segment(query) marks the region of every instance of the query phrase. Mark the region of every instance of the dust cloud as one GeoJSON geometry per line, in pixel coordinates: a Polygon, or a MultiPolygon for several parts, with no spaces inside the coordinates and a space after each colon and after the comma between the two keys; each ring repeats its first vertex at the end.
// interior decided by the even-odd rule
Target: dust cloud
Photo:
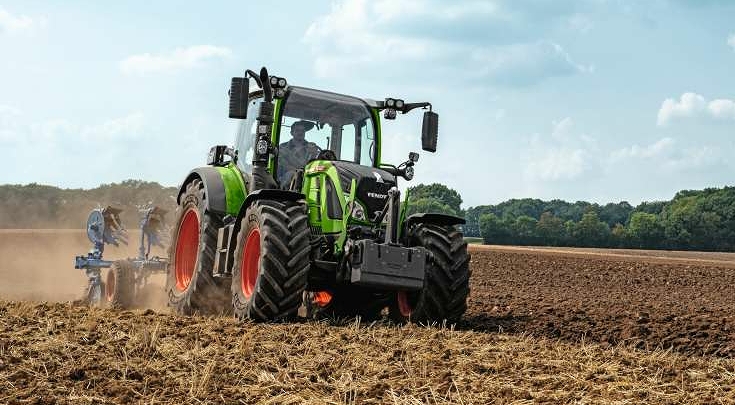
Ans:
{"type": "MultiPolygon", "coordinates": [[[[92,247],[84,229],[67,230],[53,229],[28,229],[24,230],[0,229],[0,300],[13,300],[63,302],[76,300],[81,298],[87,284],[87,278],[83,270],[74,269],[74,258],[78,255],[86,255],[92,247]]],[[[163,310],[167,307],[164,291],[165,283],[165,274],[153,274],[148,278],[148,283],[141,292],[140,298],[136,303],[136,307],[163,310]]],[[[129,245],[105,246],[104,259],[114,260],[137,257],[140,231],[129,231],[129,245]]],[[[165,257],[166,253],[163,249],[155,249],[150,254],[165,257]]],[[[108,270],[103,270],[103,281],[108,270]]]]}

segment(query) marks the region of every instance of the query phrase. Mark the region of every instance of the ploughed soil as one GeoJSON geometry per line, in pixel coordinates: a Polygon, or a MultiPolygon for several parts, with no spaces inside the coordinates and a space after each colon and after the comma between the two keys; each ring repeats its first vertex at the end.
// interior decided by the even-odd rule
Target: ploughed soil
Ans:
{"type": "Polygon", "coordinates": [[[115,311],[73,306],[69,304],[38,304],[23,302],[0,302],[0,404],[66,404],[133,403],[158,404],[206,403],[249,404],[423,404],[635,403],[702,404],[735,403],[735,360],[716,357],[687,356],[662,350],[642,351],[623,346],[604,347],[584,342],[573,344],[545,338],[412,325],[400,326],[383,323],[364,325],[356,321],[279,324],[241,324],[228,317],[204,318],[157,313],[151,310],[115,311]]]}
{"type": "MultiPolygon", "coordinates": [[[[735,403],[735,270],[726,254],[684,254],[680,252],[652,252],[471,246],[471,292],[464,320],[453,327],[390,324],[386,321],[367,325],[355,320],[242,325],[227,317],[183,317],[170,314],[160,304],[166,297],[153,298],[148,310],[114,311],[72,305],[86,279],[73,265],[73,255],[84,253],[88,242],[82,232],[34,231],[30,233],[0,231],[0,403],[161,403],[309,403],[474,404],[503,403],[735,403]]],[[[104,253],[111,259],[133,255],[128,246],[104,253]]]]}
{"type": "Polygon", "coordinates": [[[518,249],[473,247],[471,265],[472,272],[469,308],[461,327],[481,331],[528,334],[573,342],[585,341],[611,345],[623,343],[642,349],[668,349],[690,355],[710,355],[735,358],[735,269],[729,268],[730,262],[719,265],[673,258],[668,263],[630,254],[625,257],[607,257],[599,252],[570,254],[546,249],[518,249]]]}

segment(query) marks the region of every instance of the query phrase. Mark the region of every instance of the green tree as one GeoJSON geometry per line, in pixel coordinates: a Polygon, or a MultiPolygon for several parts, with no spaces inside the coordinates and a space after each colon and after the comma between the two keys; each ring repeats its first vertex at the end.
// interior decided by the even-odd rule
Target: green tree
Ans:
{"type": "Polygon", "coordinates": [[[591,211],[583,215],[582,220],[575,224],[574,235],[577,242],[580,246],[597,247],[606,246],[609,240],[610,234],[610,229],[608,225],[600,220],[596,212],[591,211]]]}
{"type": "Polygon", "coordinates": [[[547,211],[542,214],[536,225],[537,229],[536,232],[539,238],[541,244],[546,245],[558,246],[564,242],[566,230],[563,221],[559,218],[555,216],[550,212],[547,211]]]}
{"type": "Polygon", "coordinates": [[[664,234],[663,229],[658,219],[657,215],[643,212],[636,212],[631,215],[630,222],[628,226],[628,235],[630,236],[631,242],[635,246],[639,248],[653,248],[658,247],[664,234]]]}
{"type": "Polygon", "coordinates": [[[435,183],[427,185],[421,184],[408,188],[408,194],[410,199],[417,200],[431,198],[447,206],[457,215],[461,213],[461,207],[462,199],[460,195],[457,191],[439,183],[435,183]]]}
{"type": "Polygon", "coordinates": [[[522,215],[517,217],[513,225],[514,236],[517,244],[526,245],[533,245],[537,244],[537,239],[536,230],[538,221],[536,219],[526,215],[522,215]]]}
{"type": "Polygon", "coordinates": [[[600,220],[608,224],[611,228],[615,226],[615,224],[623,224],[627,223],[629,217],[633,211],[633,208],[626,200],[619,203],[610,203],[601,207],[599,211],[599,216],[600,220]]]}
{"type": "Polygon", "coordinates": [[[470,236],[477,237],[481,236],[479,221],[480,216],[485,214],[492,213],[495,207],[491,205],[481,205],[483,206],[471,207],[464,212],[464,216],[466,223],[463,227],[464,232],[466,236],[470,236]]]}
{"type": "Polygon", "coordinates": [[[479,220],[480,232],[485,244],[506,244],[509,234],[509,230],[504,222],[501,220],[493,213],[488,213],[480,216],[479,220]]]}
{"type": "Polygon", "coordinates": [[[424,197],[426,198],[410,199],[407,211],[407,215],[411,215],[415,213],[436,213],[452,215],[456,215],[459,214],[449,206],[441,201],[430,197],[424,197]]]}
{"type": "Polygon", "coordinates": [[[627,230],[623,224],[617,223],[611,230],[611,242],[612,246],[620,248],[629,246],[629,238],[627,230]]]}

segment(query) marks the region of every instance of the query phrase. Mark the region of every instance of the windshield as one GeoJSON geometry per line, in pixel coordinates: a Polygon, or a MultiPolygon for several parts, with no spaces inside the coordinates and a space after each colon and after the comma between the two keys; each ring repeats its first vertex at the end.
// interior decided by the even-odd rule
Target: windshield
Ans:
{"type": "Polygon", "coordinates": [[[348,161],[368,166],[374,166],[375,142],[375,130],[371,112],[363,101],[352,97],[293,86],[286,100],[281,120],[279,139],[278,180],[281,184],[287,183],[295,171],[304,167],[309,160],[316,158],[320,151],[328,149],[334,152],[336,159],[348,161]]]}
{"type": "Polygon", "coordinates": [[[238,157],[237,164],[243,172],[250,173],[252,169],[252,163],[254,152],[254,146],[256,135],[256,128],[259,103],[262,101],[262,96],[258,97],[251,96],[248,106],[247,113],[247,119],[241,120],[239,125],[235,143],[235,147],[238,153],[238,157]]]}

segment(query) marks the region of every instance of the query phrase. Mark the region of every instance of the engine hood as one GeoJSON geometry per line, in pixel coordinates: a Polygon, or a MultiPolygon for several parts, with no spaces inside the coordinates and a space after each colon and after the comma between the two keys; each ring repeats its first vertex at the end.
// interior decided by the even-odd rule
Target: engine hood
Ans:
{"type": "Polygon", "coordinates": [[[368,218],[373,218],[377,212],[383,209],[388,197],[388,192],[392,187],[396,186],[396,180],[395,176],[384,170],[377,168],[359,165],[354,163],[342,161],[334,161],[332,165],[336,168],[339,175],[342,190],[346,192],[351,192],[351,183],[354,178],[357,188],[355,195],[357,200],[363,204],[367,210],[367,214],[368,218]]]}

